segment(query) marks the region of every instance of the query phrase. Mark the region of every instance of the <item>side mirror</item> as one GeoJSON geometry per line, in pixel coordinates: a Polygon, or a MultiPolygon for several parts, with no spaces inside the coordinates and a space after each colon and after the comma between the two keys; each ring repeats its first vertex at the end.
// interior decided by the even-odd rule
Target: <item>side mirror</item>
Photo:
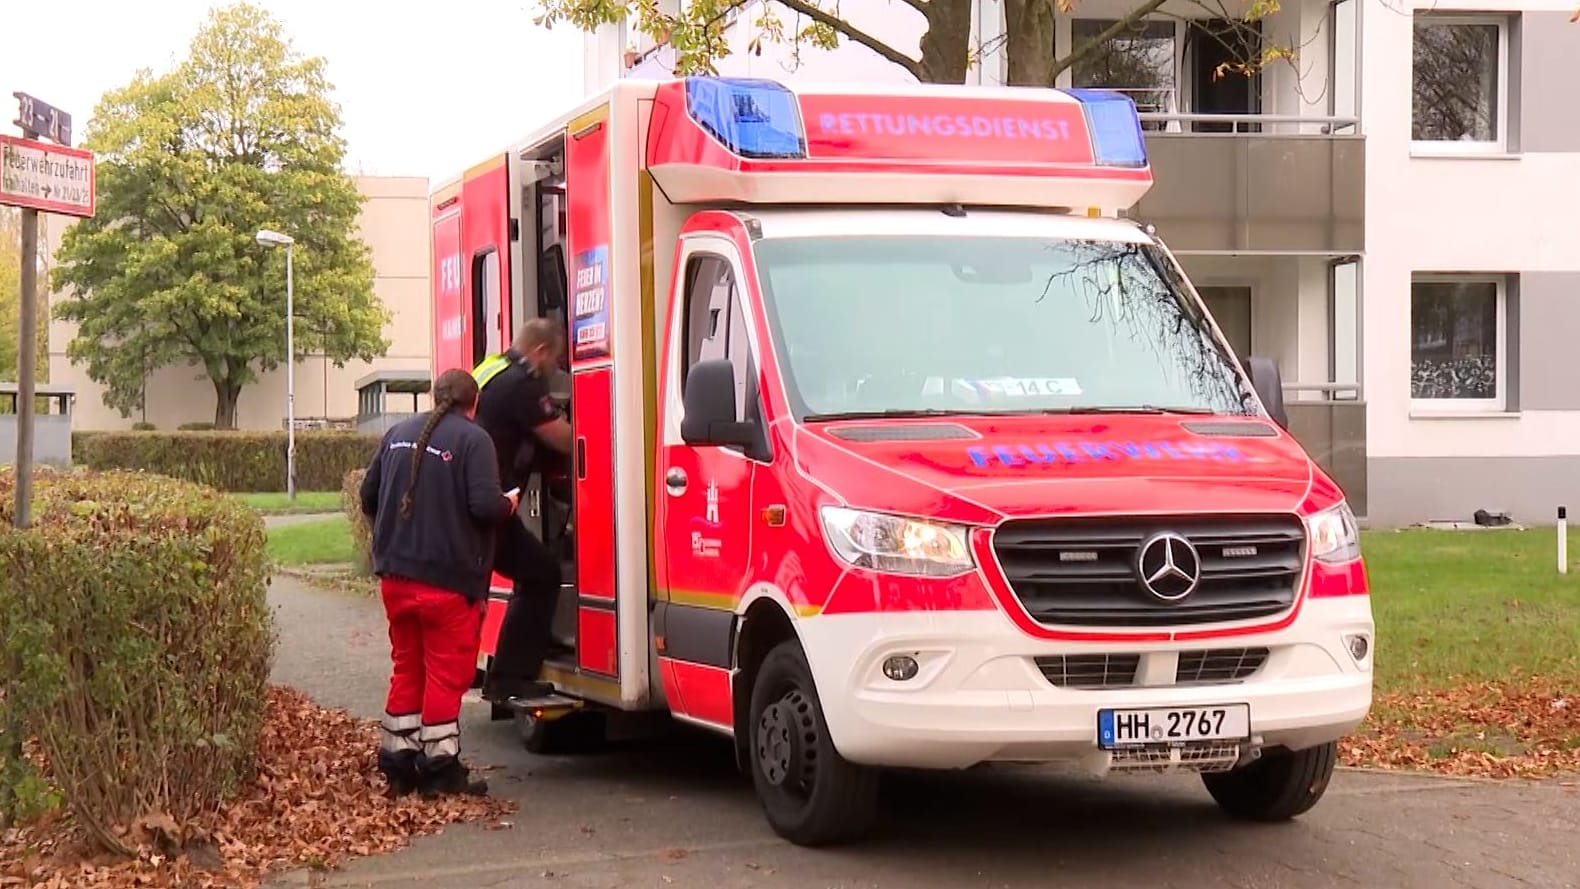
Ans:
{"type": "Polygon", "coordinates": [[[1253,356],[1246,359],[1246,369],[1259,398],[1271,417],[1278,425],[1287,429],[1288,425],[1288,418],[1283,395],[1281,376],[1276,363],[1270,358],[1253,356]]]}
{"type": "Polygon", "coordinates": [[[700,362],[692,366],[686,378],[683,402],[684,414],[681,423],[681,437],[686,444],[694,446],[727,446],[752,447],[757,440],[755,424],[737,421],[737,410],[734,367],[727,358],[700,362]]]}

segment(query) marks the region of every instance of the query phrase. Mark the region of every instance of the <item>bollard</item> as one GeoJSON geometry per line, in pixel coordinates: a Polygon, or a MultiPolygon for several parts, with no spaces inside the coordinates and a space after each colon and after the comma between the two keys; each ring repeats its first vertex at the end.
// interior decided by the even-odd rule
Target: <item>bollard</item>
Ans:
{"type": "Polygon", "coordinates": [[[1567,510],[1565,506],[1559,506],[1557,510],[1557,567],[1560,574],[1567,574],[1567,510]]]}

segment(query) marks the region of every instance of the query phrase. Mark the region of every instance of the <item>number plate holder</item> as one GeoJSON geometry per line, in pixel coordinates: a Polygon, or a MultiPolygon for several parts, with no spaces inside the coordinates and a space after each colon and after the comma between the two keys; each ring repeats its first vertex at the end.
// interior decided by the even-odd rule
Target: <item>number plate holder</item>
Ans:
{"type": "Polygon", "coordinates": [[[1248,741],[1251,735],[1249,703],[1192,706],[1115,709],[1100,709],[1097,714],[1098,748],[1106,750],[1151,746],[1179,746],[1194,743],[1221,741],[1248,741]]]}

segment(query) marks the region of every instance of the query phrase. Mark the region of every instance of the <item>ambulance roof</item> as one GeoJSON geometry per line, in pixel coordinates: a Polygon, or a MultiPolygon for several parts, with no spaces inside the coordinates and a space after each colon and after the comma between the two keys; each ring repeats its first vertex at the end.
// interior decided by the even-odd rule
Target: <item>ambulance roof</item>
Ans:
{"type": "Polygon", "coordinates": [[[1095,209],[1111,214],[1134,204],[1151,187],[1152,179],[1138,113],[1131,99],[1112,91],[974,87],[959,85],[789,85],[762,79],[691,77],[656,84],[644,160],[661,191],[674,203],[960,204],[1095,209]]]}

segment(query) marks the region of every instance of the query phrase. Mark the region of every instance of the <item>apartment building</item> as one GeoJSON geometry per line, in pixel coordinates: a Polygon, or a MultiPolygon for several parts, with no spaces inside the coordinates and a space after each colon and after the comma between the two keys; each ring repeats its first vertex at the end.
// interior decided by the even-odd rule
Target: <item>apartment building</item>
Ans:
{"type": "MultiPolygon", "coordinates": [[[[1521,522],[1551,521],[1558,504],[1580,505],[1580,111],[1573,95],[1580,63],[1580,24],[1569,24],[1575,0],[1291,0],[1253,27],[1209,15],[1212,5],[1175,0],[1060,76],[1059,85],[1123,89],[1141,108],[1157,184],[1131,215],[1151,223],[1181,259],[1236,351],[1277,359],[1286,380],[1292,430],[1345,487],[1358,514],[1377,527],[1430,520],[1470,520],[1475,510],[1505,511],[1521,522]],[[1293,52],[1249,77],[1222,71],[1272,46],[1293,52]]],[[[859,45],[792,55],[784,46],[749,52],[756,3],[734,15],[721,74],[805,81],[907,81],[911,75],[859,45]]],[[[584,75],[589,92],[621,77],[673,77],[671,51],[620,23],[587,36],[584,75]]],[[[881,0],[843,0],[840,9],[853,24],[914,55],[924,22],[908,5],[881,0]]],[[[1003,7],[997,0],[978,0],[973,29],[983,50],[967,82],[994,86],[1003,82],[1003,7]]],[[[1056,24],[1058,52],[1111,25],[1134,0],[1083,0],[1056,24]]],[[[805,24],[781,8],[787,34],[805,24]]]]}
{"type": "MultiPolygon", "coordinates": [[[[357,224],[358,234],[370,248],[374,270],[374,290],[392,315],[383,333],[391,345],[384,356],[371,362],[349,362],[339,369],[325,356],[308,354],[298,358],[294,373],[294,406],[299,425],[352,420],[363,414],[428,408],[426,398],[410,394],[389,396],[390,402],[368,405],[357,384],[367,382],[370,395],[385,388],[399,388],[403,382],[429,378],[432,348],[428,230],[428,180],[420,177],[358,177],[355,182],[366,199],[357,224]]],[[[79,430],[116,430],[144,421],[166,430],[185,424],[213,421],[215,397],[212,385],[199,367],[169,365],[149,375],[145,409],[126,417],[103,403],[101,386],[88,378],[85,366],[72,363],[65,350],[76,332],[73,323],[53,320],[49,329],[50,384],[73,392],[73,427],[79,430]]],[[[287,393],[285,368],[280,367],[243,389],[238,407],[237,427],[252,430],[284,429],[287,393]]],[[[47,215],[42,226],[48,255],[53,256],[71,218],[47,215]]],[[[62,295],[52,294],[52,303],[62,295]]]]}

